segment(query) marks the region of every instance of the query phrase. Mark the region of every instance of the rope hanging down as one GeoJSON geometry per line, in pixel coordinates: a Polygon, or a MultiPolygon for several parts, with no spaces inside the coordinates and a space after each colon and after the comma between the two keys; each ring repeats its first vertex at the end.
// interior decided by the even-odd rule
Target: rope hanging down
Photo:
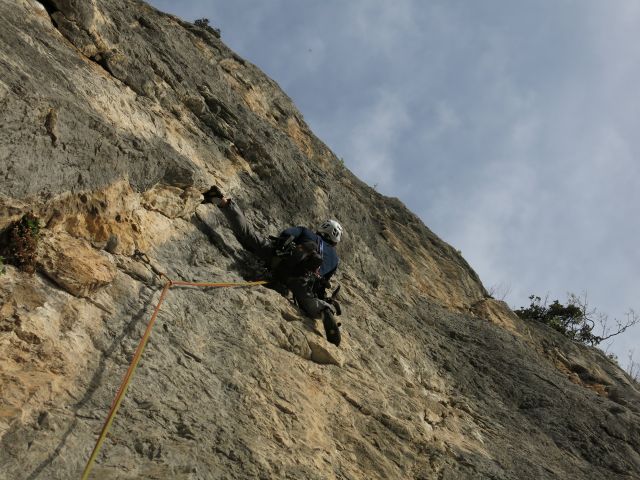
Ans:
{"type": "Polygon", "coordinates": [[[216,288],[239,287],[248,287],[262,285],[268,283],[267,281],[212,283],[204,283],[177,281],[173,281],[168,279],[164,286],[154,311],[143,335],[138,345],[132,360],[113,400],[108,414],[98,439],[82,474],[82,480],[87,480],[96,458],[105,439],[126,392],[148,341],[150,334],[159,312],[168,292],[171,287],[209,287],[216,288]]]}

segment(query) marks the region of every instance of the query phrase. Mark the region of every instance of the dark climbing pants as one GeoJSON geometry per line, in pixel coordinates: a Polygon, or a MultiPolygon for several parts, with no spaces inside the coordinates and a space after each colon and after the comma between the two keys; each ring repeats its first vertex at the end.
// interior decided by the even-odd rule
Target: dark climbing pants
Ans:
{"type": "Polygon", "coordinates": [[[220,209],[224,214],[230,226],[241,245],[247,250],[255,254],[268,263],[273,255],[273,249],[269,241],[256,233],[253,227],[249,223],[243,213],[234,201],[230,200],[226,206],[220,209]]]}
{"type": "MultiPolygon", "coordinates": [[[[254,229],[249,223],[243,213],[235,202],[232,199],[226,206],[221,209],[236,237],[242,246],[249,251],[255,254],[268,264],[271,262],[274,252],[269,240],[257,234],[254,229]]],[[[306,279],[302,277],[289,277],[284,283],[291,291],[298,304],[306,314],[313,318],[318,318],[325,309],[330,308],[327,303],[317,298],[313,295],[306,279]]]]}

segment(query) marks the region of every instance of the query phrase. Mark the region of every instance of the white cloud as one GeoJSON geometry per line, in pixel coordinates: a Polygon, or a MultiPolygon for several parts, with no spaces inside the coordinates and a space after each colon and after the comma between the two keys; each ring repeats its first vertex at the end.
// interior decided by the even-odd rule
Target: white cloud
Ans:
{"type": "Polygon", "coordinates": [[[348,23],[353,29],[351,33],[358,37],[362,43],[374,46],[387,55],[399,55],[398,48],[404,46],[408,35],[417,30],[415,10],[415,2],[411,0],[396,0],[392,2],[384,0],[361,0],[345,3],[346,9],[344,13],[344,18],[348,19],[348,23]]]}
{"type": "Polygon", "coordinates": [[[351,126],[351,133],[346,148],[346,162],[363,180],[371,185],[377,185],[380,190],[391,192],[397,189],[396,167],[398,160],[394,154],[395,145],[399,140],[398,135],[406,128],[410,120],[407,112],[400,99],[396,95],[382,94],[368,110],[362,112],[355,124],[351,126]]]}
{"type": "Polygon", "coordinates": [[[440,100],[435,103],[433,110],[433,121],[423,127],[424,131],[423,135],[423,139],[428,142],[435,142],[444,134],[457,130],[462,126],[462,120],[459,115],[454,106],[444,100],[440,100]]]}

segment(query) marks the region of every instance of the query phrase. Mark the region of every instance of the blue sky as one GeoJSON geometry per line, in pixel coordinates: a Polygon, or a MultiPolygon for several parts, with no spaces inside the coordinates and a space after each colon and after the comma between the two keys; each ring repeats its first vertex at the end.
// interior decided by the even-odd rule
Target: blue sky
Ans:
{"type": "MultiPolygon", "coordinates": [[[[234,0],[184,0],[180,2],[153,0],[150,4],[190,21],[204,17],[221,30],[224,42],[277,81],[298,107],[313,130],[359,177],[383,193],[403,200],[433,231],[462,252],[487,286],[509,291],[506,300],[513,308],[528,304],[529,293],[565,300],[567,292],[587,292],[590,304],[620,320],[629,308],[640,309],[640,264],[638,207],[640,200],[640,112],[636,101],[640,67],[640,2],[629,0],[610,2],[584,0],[486,1],[434,0],[234,0]]],[[[632,348],[640,358],[640,329],[638,325],[608,347],[624,361],[632,348]]]]}

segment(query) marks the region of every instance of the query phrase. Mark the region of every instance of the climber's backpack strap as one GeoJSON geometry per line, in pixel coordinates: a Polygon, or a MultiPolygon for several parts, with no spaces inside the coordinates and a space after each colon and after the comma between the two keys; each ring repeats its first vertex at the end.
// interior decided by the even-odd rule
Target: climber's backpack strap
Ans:
{"type": "Polygon", "coordinates": [[[321,253],[319,251],[317,243],[313,241],[308,241],[296,244],[293,236],[282,236],[278,237],[270,237],[274,250],[274,256],[270,266],[275,275],[281,277],[303,276],[311,273],[316,273],[323,262],[321,253]]]}

